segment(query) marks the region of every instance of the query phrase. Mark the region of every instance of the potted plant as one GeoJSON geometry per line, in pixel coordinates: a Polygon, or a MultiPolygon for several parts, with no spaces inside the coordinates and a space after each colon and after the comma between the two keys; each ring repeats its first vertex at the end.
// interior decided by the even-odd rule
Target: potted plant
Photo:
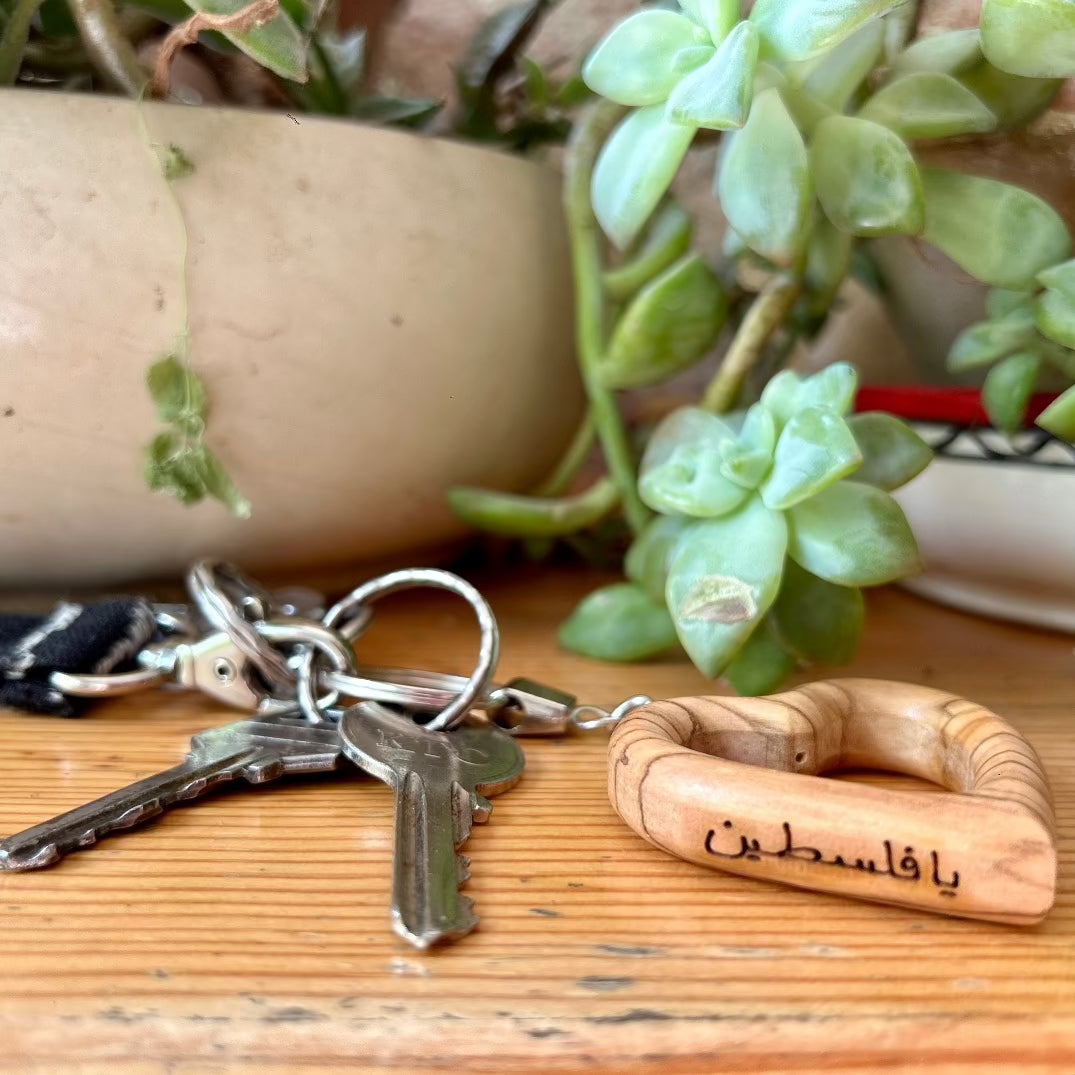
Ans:
{"type": "Polygon", "coordinates": [[[529,488],[554,461],[584,408],[572,347],[569,253],[554,170],[512,151],[563,132],[554,86],[541,113],[502,109],[503,88],[543,2],[492,22],[456,65],[468,98],[432,138],[427,129],[439,102],[389,99],[372,93],[363,77],[365,34],[336,21],[335,9],[298,0],[220,3],[0,0],[0,228],[4,235],[4,287],[0,296],[0,578],[6,586],[128,583],[177,572],[208,548],[270,575],[390,556],[398,560],[466,533],[443,499],[446,485],[475,481],[529,488]]]}
{"type": "Polygon", "coordinates": [[[894,414],[862,405],[853,367],[839,362],[808,378],[784,368],[797,340],[814,337],[834,309],[841,286],[877,238],[906,235],[938,251],[991,290],[986,319],[960,336],[949,359],[955,369],[989,369],[979,402],[1003,434],[1022,428],[1036,386],[1053,386],[1029,419],[1037,430],[1065,442],[1075,438],[1075,265],[1068,228],[1053,207],[1023,187],[925,162],[936,142],[1026,126],[1048,105],[1064,77],[1075,72],[1075,6],[1052,0],[984,0],[979,26],[913,40],[916,5],[872,0],[756,0],[745,18],[737,1],[684,0],[635,12],[611,30],[586,59],[583,78],[601,99],[579,116],[566,154],[564,199],[575,261],[577,353],[591,404],[586,422],[560,473],[555,497],[520,498],[467,487],[453,493],[456,510],[475,525],[533,543],[585,532],[617,516],[629,532],[623,582],[590,594],[562,626],[562,643],[601,660],[643,660],[678,644],[707,676],[724,676],[742,693],[765,693],[803,663],[841,663],[852,654],[865,617],[861,588],[913,576],[921,570],[918,544],[893,492],[917,476],[932,458],[928,445],[894,414]],[[715,268],[690,249],[691,220],[667,192],[691,145],[702,137],[721,139],[713,196],[729,227],[724,260],[715,268]],[[708,384],[650,428],[628,428],[619,404],[623,390],[658,385],[701,360],[716,347],[720,358],[708,384]],[[568,489],[592,433],[601,443],[607,472],[580,491],[568,489]]]}

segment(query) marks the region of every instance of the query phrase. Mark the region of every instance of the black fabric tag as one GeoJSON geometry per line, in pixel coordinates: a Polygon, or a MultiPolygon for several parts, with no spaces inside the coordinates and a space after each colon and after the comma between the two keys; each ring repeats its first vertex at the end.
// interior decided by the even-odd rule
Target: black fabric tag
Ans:
{"type": "Polygon", "coordinates": [[[135,656],[156,635],[156,623],[152,607],[142,599],[120,598],[86,604],[60,603],[46,616],[15,614],[0,615],[0,705],[50,715],[69,717],[82,715],[90,699],[67,696],[50,685],[48,676],[55,671],[84,674],[105,674],[131,667],[135,656]]]}

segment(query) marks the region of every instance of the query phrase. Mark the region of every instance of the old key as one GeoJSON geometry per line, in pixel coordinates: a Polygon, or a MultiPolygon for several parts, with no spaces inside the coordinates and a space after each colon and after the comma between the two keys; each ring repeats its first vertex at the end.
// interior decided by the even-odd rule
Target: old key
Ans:
{"type": "Polygon", "coordinates": [[[362,769],[391,786],[395,793],[395,837],[392,914],[395,932],[419,948],[464,935],[477,924],[472,901],[458,891],[468,877],[469,859],[456,853],[470,834],[472,821],[487,821],[492,808],[487,798],[509,789],[521,778],[525,755],[512,737],[489,722],[463,723],[449,732],[431,731],[374,703],[363,703],[345,711],[339,731],[343,752],[362,769]]]}
{"type": "Polygon", "coordinates": [[[69,852],[93,845],[99,837],[158,815],[169,806],[193,798],[226,781],[244,779],[253,785],[269,781],[288,773],[311,773],[337,769],[341,756],[338,732],[333,725],[314,726],[292,714],[236,722],[195,735],[187,758],[178,765],[0,841],[0,869],[27,870],[48,866],[69,852]]]}

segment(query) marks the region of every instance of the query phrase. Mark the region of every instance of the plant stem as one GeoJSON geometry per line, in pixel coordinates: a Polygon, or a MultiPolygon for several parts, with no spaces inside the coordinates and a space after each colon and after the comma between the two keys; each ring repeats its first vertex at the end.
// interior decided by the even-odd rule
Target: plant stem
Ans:
{"type": "Polygon", "coordinates": [[[586,107],[579,116],[566,148],[563,198],[571,245],[576,297],[576,343],[581,374],[590,402],[592,418],[612,477],[620,493],[628,526],[636,536],[648,522],[650,514],[638,495],[635,461],[628,435],[613,392],[601,383],[599,368],[604,346],[605,304],[601,281],[600,235],[590,202],[590,181],[599,150],[625,110],[612,102],[600,101],[586,107]]]}
{"type": "Polygon", "coordinates": [[[17,78],[28,39],[32,20],[42,0],[18,0],[7,21],[0,42],[0,85],[12,85],[17,78]]]}
{"type": "Polygon", "coordinates": [[[110,86],[132,97],[139,97],[148,79],[147,73],[139,61],[134,48],[124,33],[111,0],[68,0],[68,4],[77,25],[86,51],[98,73],[110,86]]]}
{"type": "Polygon", "coordinates": [[[735,404],[747,376],[760,359],[771,336],[787,315],[802,289],[798,277],[781,275],[773,277],[756,297],[739,327],[719,369],[707,388],[701,404],[705,409],[717,414],[729,411],[735,404]]]}
{"type": "Polygon", "coordinates": [[[596,430],[592,413],[588,410],[571,443],[550,476],[535,489],[533,495],[540,497],[554,497],[563,495],[570,486],[589,455],[596,440],[596,430]]]}

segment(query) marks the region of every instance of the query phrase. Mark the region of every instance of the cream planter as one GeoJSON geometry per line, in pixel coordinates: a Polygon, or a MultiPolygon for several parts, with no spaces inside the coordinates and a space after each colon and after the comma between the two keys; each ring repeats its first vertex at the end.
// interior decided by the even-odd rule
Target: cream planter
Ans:
{"type": "Polygon", "coordinates": [[[143,486],[141,449],[160,427],[143,385],[146,367],[172,347],[182,322],[179,225],[163,179],[140,134],[135,107],[125,100],[16,89],[0,91],[0,233],[3,237],[0,321],[0,586],[109,584],[179,572],[196,556],[230,557],[252,572],[274,573],[420,554],[463,534],[445,503],[445,490],[456,482],[522,490],[550,468],[580,419],[584,401],[573,358],[570,266],[555,173],[519,159],[475,147],[335,121],[257,112],[151,104],[144,111],[154,140],[181,146],[197,170],[175,185],[190,236],[189,304],[194,363],[208,386],[212,407],[207,439],[254,507],[249,521],[233,519],[214,501],[187,508],[143,486]]]}

